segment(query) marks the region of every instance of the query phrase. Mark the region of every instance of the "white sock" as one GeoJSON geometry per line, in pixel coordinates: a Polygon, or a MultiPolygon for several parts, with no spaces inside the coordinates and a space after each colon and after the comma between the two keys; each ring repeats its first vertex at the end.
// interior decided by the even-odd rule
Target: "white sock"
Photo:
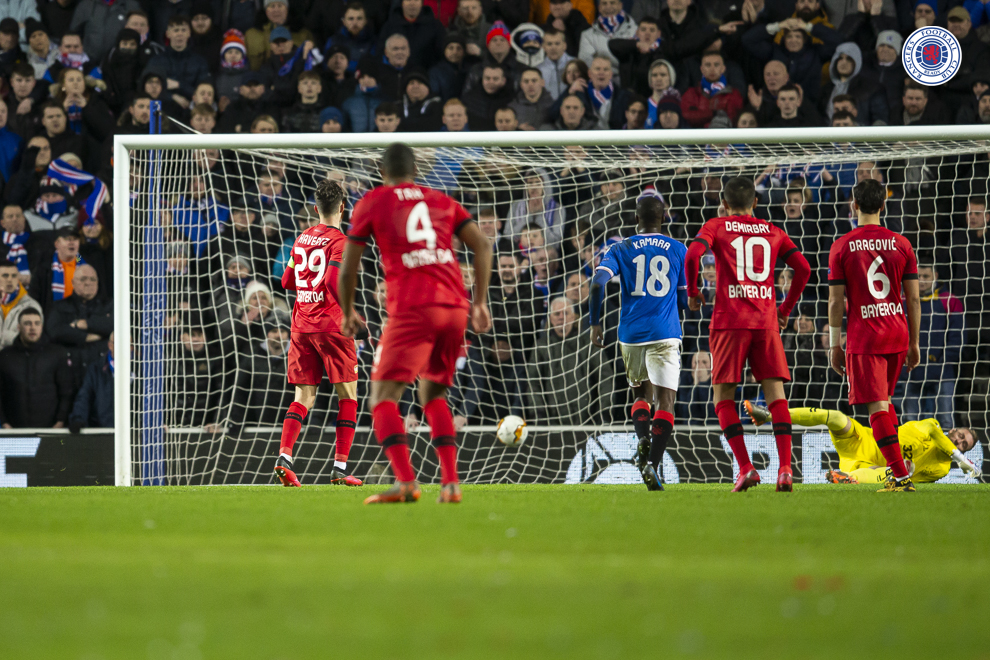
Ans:
{"type": "Polygon", "coordinates": [[[281,458],[285,458],[287,460],[291,463],[292,461],[292,456],[283,452],[284,453],[280,453],[279,457],[281,458]]]}
{"type": "Polygon", "coordinates": [[[339,461],[335,460],[334,462],[334,466],[335,468],[346,472],[346,462],[339,461]]]}

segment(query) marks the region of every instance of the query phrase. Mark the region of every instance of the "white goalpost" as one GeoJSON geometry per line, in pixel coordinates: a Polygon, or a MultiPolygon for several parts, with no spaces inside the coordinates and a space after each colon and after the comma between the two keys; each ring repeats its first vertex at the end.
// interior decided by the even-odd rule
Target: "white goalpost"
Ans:
{"type": "MultiPolygon", "coordinates": [[[[855,225],[848,192],[859,178],[878,178],[889,188],[884,223],[909,237],[928,276],[920,371],[904,377],[894,398],[902,421],[934,417],[943,425],[971,427],[982,441],[966,456],[982,469],[990,385],[990,295],[983,291],[990,264],[989,208],[990,128],[982,126],[476,133],[153,135],[114,138],[115,465],[117,485],[271,484],[281,422],[292,389],[285,383],[284,356],[292,299],[279,285],[286,248],[312,218],[312,191],[322,178],[334,178],[346,188],[348,208],[380,181],[376,163],[384,147],[399,140],[416,149],[421,184],[446,191],[466,207],[495,241],[492,296],[493,331],[482,337],[469,334],[451,394],[451,408],[463,424],[459,459],[467,482],[636,483],[630,401],[616,338],[618,285],[608,285],[603,316],[607,346],[599,351],[588,340],[588,281],[598,255],[610,244],[635,233],[635,199],[645,193],[662,195],[669,210],[663,233],[685,242],[718,211],[721,180],[739,174],[754,177],[760,197],[758,213],[785,229],[812,263],[813,276],[783,337],[793,380],[787,391],[791,406],[846,408],[847,388],[828,368],[824,332],[828,246],[855,225]],[[529,439],[519,448],[504,448],[494,437],[495,423],[506,414],[520,414],[530,425],[529,439]]],[[[677,403],[675,436],[663,463],[667,482],[731,481],[735,465],[714,419],[707,341],[709,311],[685,312],[682,387],[677,403]]],[[[376,249],[371,246],[363,258],[357,305],[370,327],[359,338],[359,425],[349,464],[359,479],[391,481],[370,427],[366,388],[373,349],[385,321],[383,280],[376,249]]],[[[332,463],[335,398],[323,387],[298,444],[296,467],[304,483],[322,483],[332,463]]],[[[822,428],[795,435],[796,469],[807,483],[820,481],[835,453],[822,428]]],[[[414,464],[428,482],[438,473],[420,411],[410,397],[402,406],[410,428],[414,464]]],[[[772,433],[746,436],[759,470],[776,472],[772,433]]],[[[790,286],[786,267],[777,263],[774,279],[779,294],[790,286]]],[[[466,288],[473,274],[467,252],[460,252],[466,288]]],[[[746,382],[739,396],[758,399],[758,385],[746,382]]],[[[706,291],[713,291],[714,270],[702,268],[706,291]]],[[[967,479],[955,468],[945,479],[962,482],[967,479]]]]}

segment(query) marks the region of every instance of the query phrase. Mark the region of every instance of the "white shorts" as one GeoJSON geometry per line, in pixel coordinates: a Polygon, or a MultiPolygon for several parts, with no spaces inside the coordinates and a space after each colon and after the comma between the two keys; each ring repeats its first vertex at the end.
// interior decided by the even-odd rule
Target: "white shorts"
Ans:
{"type": "Polygon", "coordinates": [[[620,344],[623,359],[626,369],[626,374],[631,387],[636,387],[648,379],[653,385],[676,391],[679,385],[681,366],[681,339],[666,339],[654,343],[639,345],[620,344]]]}

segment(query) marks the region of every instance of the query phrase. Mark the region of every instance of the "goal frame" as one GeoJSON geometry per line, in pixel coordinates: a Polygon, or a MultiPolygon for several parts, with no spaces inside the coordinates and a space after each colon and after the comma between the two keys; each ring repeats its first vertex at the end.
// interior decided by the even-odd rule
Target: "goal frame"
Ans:
{"type": "Polygon", "coordinates": [[[129,203],[119,203],[130,199],[130,150],[195,149],[289,149],[382,148],[399,140],[413,147],[561,147],[573,145],[590,146],[674,146],[678,145],[807,143],[990,140],[990,126],[972,125],[947,125],[943,126],[825,127],[770,129],[719,129],[546,131],[374,134],[241,134],[119,135],[114,138],[113,176],[115,241],[113,250],[114,278],[114,327],[115,331],[114,426],[115,484],[120,487],[134,485],[131,410],[131,286],[130,253],[131,216],[129,203]]]}

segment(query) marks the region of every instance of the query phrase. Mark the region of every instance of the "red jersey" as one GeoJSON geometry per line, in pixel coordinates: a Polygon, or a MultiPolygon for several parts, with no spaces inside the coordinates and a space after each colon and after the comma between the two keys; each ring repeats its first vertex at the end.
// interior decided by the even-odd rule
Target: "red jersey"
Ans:
{"type": "Polygon", "coordinates": [[[854,229],[833,243],[829,257],[828,281],[830,285],[845,285],[848,315],[846,352],[850,354],[884,354],[899,353],[907,350],[909,337],[908,327],[902,304],[902,280],[918,279],[917,260],[911,244],[905,237],[879,225],[865,225],[854,229]]]}
{"type": "MultiPolygon", "coordinates": [[[[778,329],[777,308],[774,271],[777,259],[786,260],[798,249],[784,231],[763,220],[750,216],[729,216],[710,219],[700,230],[696,238],[714,253],[716,268],[716,295],[710,329],[778,329]]],[[[689,288],[692,281],[689,274],[689,288]]]]}
{"type": "Polygon", "coordinates": [[[337,228],[318,223],[304,232],[295,242],[282,281],[283,289],[297,291],[292,317],[291,331],[301,333],[340,332],[342,317],[337,291],[337,280],[346,236],[337,228]]]}
{"type": "Polygon", "coordinates": [[[364,244],[374,237],[382,256],[387,294],[386,306],[389,317],[405,309],[426,306],[460,307],[466,309],[469,305],[457,259],[452,248],[452,237],[471,217],[463,207],[445,194],[410,183],[393,186],[381,186],[367,193],[353,209],[348,240],[364,244]]]}

